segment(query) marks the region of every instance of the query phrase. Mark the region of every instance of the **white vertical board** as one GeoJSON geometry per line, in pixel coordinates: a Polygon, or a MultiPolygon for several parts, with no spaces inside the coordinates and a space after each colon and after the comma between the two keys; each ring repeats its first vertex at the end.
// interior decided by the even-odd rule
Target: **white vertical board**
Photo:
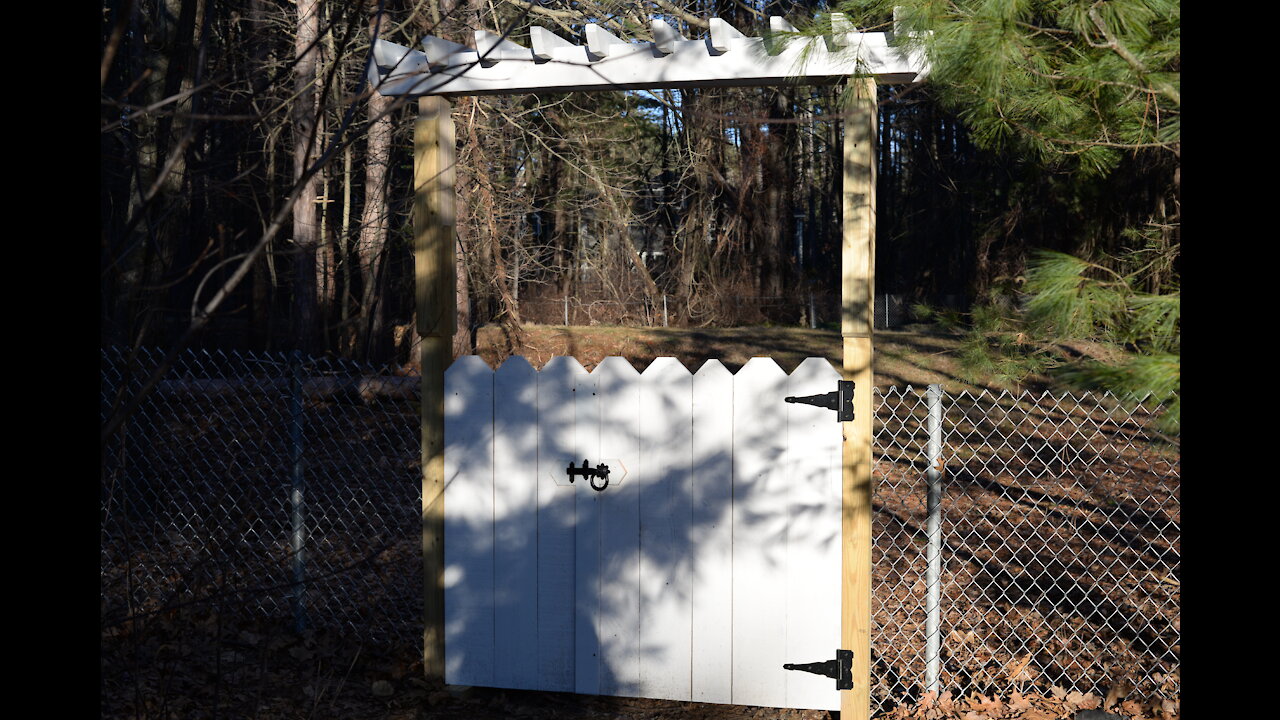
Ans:
{"type": "Polygon", "coordinates": [[[538,440],[537,373],[523,356],[510,356],[495,373],[493,385],[495,398],[493,475],[494,497],[494,575],[495,629],[494,686],[534,690],[537,686],[537,650],[538,544],[537,540],[538,476],[538,440]]]}
{"type": "Polygon", "coordinates": [[[445,374],[444,534],[445,636],[445,681],[450,684],[487,685],[494,681],[494,566],[493,417],[493,372],[479,356],[457,357],[445,374]]]}
{"type": "Polygon", "coordinates": [[[601,459],[612,464],[615,459],[628,470],[625,480],[614,474],[605,491],[579,490],[593,495],[600,512],[599,554],[600,560],[599,604],[600,690],[602,694],[632,696],[639,694],[640,660],[640,618],[639,614],[640,550],[639,480],[646,472],[639,454],[639,417],[640,375],[624,357],[607,357],[593,371],[600,397],[599,443],[601,459]]]}
{"type": "MultiPolygon", "coordinates": [[[[787,572],[786,662],[805,663],[832,659],[840,645],[841,501],[841,428],[836,412],[826,408],[797,403],[786,405],[788,445],[784,466],[788,491],[787,572]]],[[[841,702],[833,679],[805,672],[786,672],[786,707],[838,710],[841,702]]],[[[803,397],[836,391],[841,375],[823,358],[807,358],[789,375],[787,395],[803,397]]]]}
{"type": "Polygon", "coordinates": [[[733,674],[732,703],[779,707],[786,703],[786,677],[782,665],[786,661],[787,589],[786,559],[788,491],[783,462],[786,451],[786,416],[787,374],[770,358],[754,357],[734,375],[733,441],[733,599],[732,610],[733,674]]]}
{"type": "Polygon", "coordinates": [[[692,647],[691,700],[701,702],[730,703],[732,699],[732,634],[733,578],[732,513],[734,376],[718,360],[707,360],[693,377],[692,434],[693,513],[690,528],[692,585],[692,647]]]}
{"type": "MultiPolygon", "coordinates": [[[[579,476],[573,482],[576,507],[575,516],[574,623],[574,652],[575,692],[582,694],[601,694],[599,624],[600,615],[601,501],[598,493],[590,489],[590,478],[579,476]]],[[[592,468],[600,464],[601,404],[597,389],[599,377],[593,374],[578,380],[574,399],[576,455],[562,463],[561,477],[568,479],[567,466],[570,459],[577,467],[589,463],[592,468]]]]}
{"type": "Polygon", "coordinates": [[[692,700],[692,580],[690,535],[693,498],[692,460],[693,456],[693,376],[675,357],[656,358],[641,375],[639,406],[640,473],[635,484],[639,493],[640,512],[639,623],[639,694],[644,697],[678,700],[692,700]]]}
{"type": "Polygon", "coordinates": [[[571,458],[583,456],[575,441],[575,400],[578,383],[587,384],[589,377],[580,364],[572,357],[553,357],[538,374],[538,403],[539,433],[537,513],[538,577],[537,605],[538,625],[537,657],[526,659],[537,664],[538,689],[553,691],[573,691],[575,687],[574,657],[575,653],[575,488],[569,484],[565,471],[571,458]]]}

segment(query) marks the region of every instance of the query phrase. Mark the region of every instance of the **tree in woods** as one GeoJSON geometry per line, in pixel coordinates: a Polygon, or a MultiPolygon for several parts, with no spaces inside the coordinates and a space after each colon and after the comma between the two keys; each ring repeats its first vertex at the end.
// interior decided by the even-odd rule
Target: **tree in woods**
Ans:
{"type": "MultiPolygon", "coordinates": [[[[707,33],[709,16],[721,16],[748,32],[759,33],[772,13],[798,17],[814,12],[806,3],[669,2],[363,2],[244,0],[122,0],[104,3],[102,27],[102,343],[294,349],[377,360],[410,361],[414,306],[410,205],[413,100],[378,96],[365,80],[374,35],[412,47],[428,34],[468,44],[476,28],[498,30],[523,43],[534,22],[579,41],[589,21],[630,40],[649,40],[649,18],[662,16],[691,38],[707,33]]],[[[475,322],[559,321],[562,301],[573,300],[576,322],[644,321],[642,317],[602,313],[610,306],[651,309],[670,296],[673,323],[708,324],[799,320],[799,303],[772,315],[761,309],[760,296],[791,298],[834,281],[838,124],[829,87],[584,93],[454,99],[458,146],[460,311],[476,310],[475,322]]]]}
{"type": "Polygon", "coordinates": [[[943,108],[955,113],[974,143],[1005,169],[1005,180],[991,185],[999,196],[971,210],[988,253],[1017,235],[1028,249],[1026,267],[1012,269],[986,289],[990,297],[970,314],[969,356],[974,366],[988,371],[1052,369],[1077,384],[1167,403],[1166,425],[1176,428],[1179,415],[1180,12],[1178,3],[1161,0],[896,0],[892,2],[860,0],[839,5],[860,24],[894,30],[900,41],[923,45],[931,64],[929,86],[943,108]],[[1056,345],[1071,338],[1101,341],[1123,348],[1125,358],[1109,362],[1068,360],[1056,345]]]}
{"type": "MultiPolygon", "coordinates": [[[[687,37],[703,36],[713,15],[757,36],[775,13],[800,23],[841,7],[805,2],[442,1],[110,0],[103,5],[101,78],[102,342],[107,344],[295,349],[380,361],[411,362],[414,321],[411,201],[413,100],[380,96],[369,86],[366,70],[374,37],[414,47],[428,34],[471,45],[476,28],[498,31],[524,44],[534,23],[580,43],[587,22],[630,40],[649,40],[649,18],[662,17],[687,37]]],[[[924,42],[935,67],[929,82],[881,88],[877,287],[929,303],[945,297],[1016,297],[1017,302],[979,304],[970,316],[985,357],[1062,363],[1050,340],[1072,333],[1113,340],[1138,355],[1177,350],[1178,147],[1177,7],[1146,0],[1086,2],[893,2],[858,2],[843,8],[863,30],[896,30],[900,42],[924,42]],[[1055,307],[1101,292],[1120,293],[1124,310],[1069,324],[1055,307]],[[1137,308],[1165,314],[1121,330],[1115,323],[1139,316],[1137,308]],[[1067,288],[1032,304],[1039,287],[1067,288]],[[1052,272],[1076,272],[1075,281],[1053,280],[1052,272]],[[994,353],[1006,338],[1016,353],[994,353]]],[[[461,334],[477,323],[497,322],[515,333],[524,322],[616,322],[650,322],[666,297],[672,324],[713,325],[834,320],[837,316],[841,158],[839,87],[792,86],[471,97],[452,100],[457,142],[459,311],[461,334]]]]}

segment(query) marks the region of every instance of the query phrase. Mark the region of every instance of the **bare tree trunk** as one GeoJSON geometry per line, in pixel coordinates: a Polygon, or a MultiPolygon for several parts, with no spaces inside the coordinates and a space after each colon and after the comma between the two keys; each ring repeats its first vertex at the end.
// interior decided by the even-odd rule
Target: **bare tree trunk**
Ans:
{"type": "Polygon", "coordinates": [[[363,296],[361,307],[364,321],[363,337],[363,349],[368,359],[375,362],[385,362],[390,351],[389,337],[385,328],[385,304],[383,296],[382,268],[388,228],[387,180],[390,160],[392,129],[392,119],[388,111],[394,99],[374,92],[369,99],[368,111],[370,117],[365,164],[365,200],[362,212],[358,249],[362,274],[363,296]]]}
{"type": "Polygon", "coordinates": [[[452,345],[454,357],[475,353],[475,339],[472,333],[472,316],[470,298],[470,280],[468,272],[468,254],[455,230],[455,263],[457,320],[452,345]]]}
{"type": "MultiPolygon", "coordinates": [[[[318,172],[308,180],[292,210],[294,255],[294,331],[296,347],[307,353],[319,350],[317,306],[317,248],[319,241],[315,200],[320,186],[320,176],[318,172]]],[[[293,177],[297,182],[315,156],[316,126],[316,102],[315,83],[317,78],[319,26],[319,0],[297,0],[297,30],[295,38],[295,98],[292,110],[294,153],[293,177]]]]}

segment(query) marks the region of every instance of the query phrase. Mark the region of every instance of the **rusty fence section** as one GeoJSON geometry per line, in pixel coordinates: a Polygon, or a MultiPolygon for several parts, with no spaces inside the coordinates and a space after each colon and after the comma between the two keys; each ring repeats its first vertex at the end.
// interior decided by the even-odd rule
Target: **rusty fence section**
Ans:
{"type": "MultiPolygon", "coordinates": [[[[1157,431],[1156,409],[1124,404],[1109,396],[990,392],[949,394],[932,387],[877,389],[874,585],[873,698],[883,710],[932,690],[994,695],[1061,690],[1103,693],[1114,683],[1129,682],[1142,694],[1176,697],[1180,694],[1180,457],[1177,440],[1157,431]]],[[[100,450],[100,603],[103,629],[174,606],[213,603],[223,612],[274,618],[297,627],[343,628],[366,638],[421,647],[419,378],[388,368],[281,353],[190,351],[177,358],[157,387],[100,450]]],[[[129,400],[164,357],[162,351],[107,349],[101,352],[101,422],[129,400]]]]}

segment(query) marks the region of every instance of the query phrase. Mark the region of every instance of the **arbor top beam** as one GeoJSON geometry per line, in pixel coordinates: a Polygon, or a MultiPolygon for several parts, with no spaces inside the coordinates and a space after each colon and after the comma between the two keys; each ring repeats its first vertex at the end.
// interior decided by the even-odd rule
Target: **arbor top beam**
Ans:
{"type": "Polygon", "coordinates": [[[923,80],[929,69],[919,48],[896,42],[891,32],[857,32],[840,14],[832,14],[832,33],[822,37],[794,36],[795,28],[778,16],[770,18],[770,31],[763,37],[748,37],[720,18],[710,18],[707,38],[687,39],[662,19],[652,19],[653,41],[628,42],[591,23],[585,26],[586,45],[575,44],[539,26],[530,28],[530,48],[486,30],[475,30],[473,47],[431,36],[424,38],[421,51],[379,39],[374,45],[374,61],[369,69],[370,81],[383,96],[452,96],[600,90],[829,84],[857,75],[874,77],[879,84],[907,83],[923,80]]]}

